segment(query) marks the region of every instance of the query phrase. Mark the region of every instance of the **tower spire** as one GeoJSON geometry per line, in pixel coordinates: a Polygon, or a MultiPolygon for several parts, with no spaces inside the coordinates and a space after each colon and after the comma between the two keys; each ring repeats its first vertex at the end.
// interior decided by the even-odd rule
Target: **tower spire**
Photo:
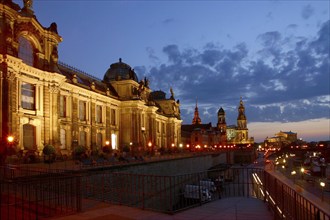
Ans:
{"type": "Polygon", "coordinates": [[[194,117],[192,121],[192,124],[201,124],[201,120],[199,116],[198,108],[197,101],[197,96],[196,98],[196,107],[195,108],[194,117]]]}

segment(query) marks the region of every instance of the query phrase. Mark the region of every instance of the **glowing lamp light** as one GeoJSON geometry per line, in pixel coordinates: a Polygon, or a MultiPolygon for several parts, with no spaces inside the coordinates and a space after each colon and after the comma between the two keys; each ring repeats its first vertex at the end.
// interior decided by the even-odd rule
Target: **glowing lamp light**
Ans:
{"type": "Polygon", "coordinates": [[[110,145],[110,141],[106,141],[105,143],[108,147],[110,145]]]}
{"type": "Polygon", "coordinates": [[[12,136],[8,136],[7,139],[8,142],[11,143],[14,141],[14,137],[12,136]]]}
{"type": "Polygon", "coordinates": [[[185,146],[188,148],[191,146],[188,144],[185,146]]]}
{"type": "Polygon", "coordinates": [[[173,142],[171,146],[174,147],[174,143],[173,142]]]}
{"type": "Polygon", "coordinates": [[[182,148],[183,146],[182,142],[181,144],[180,142],[179,147],[182,148]]]}
{"type": "Polygon", "coordinates": [[[302,167],[300,171],[302,172],[300,173],[304,173],[305,169],[302,167]]]}
{"type": "Polygon", "coordinates": [[[149,140],[148,146],[151,147],[152,145],[152,144],[149,140]]]}
{"type": "Polygon", "coordinates": [[[325,183],[324,182],[320,182],[320,185],[322,188],[325,187],[325,183]]]}

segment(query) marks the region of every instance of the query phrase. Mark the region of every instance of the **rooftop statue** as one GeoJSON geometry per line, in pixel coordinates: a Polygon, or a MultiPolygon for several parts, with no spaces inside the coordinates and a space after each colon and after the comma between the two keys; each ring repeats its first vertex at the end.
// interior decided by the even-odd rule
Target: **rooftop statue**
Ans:
{"type": "Polygon", "coordinates": [[[33,4],[33,0],[23,0],[24,4],[24,8],[29,9],[31,9],[33,4]]]}

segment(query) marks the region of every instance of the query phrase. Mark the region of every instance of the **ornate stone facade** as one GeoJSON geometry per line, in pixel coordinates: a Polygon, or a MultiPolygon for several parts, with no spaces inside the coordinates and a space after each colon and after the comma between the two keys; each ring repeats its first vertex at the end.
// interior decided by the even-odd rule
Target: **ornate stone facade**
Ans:
{"type": "Polygon", "coordinates": [[[19,150],[27,151],[32,150],[40,153],[46,144],[51,144],[64,151],[70,153],[75,145],[82,145],[91,150],[99,149],[109,141],[110,145],[113,149],[120,149],[125,146],[129,146],[135,150],[144,150],[150,142],[154,148],[167,147],[181,143],[181,132],[180,105],[173,96],[168,99],[164,95],[162,99],[153,98],[153,93],[149,87],[149,82],[146,78],[140,82],[130,66],[120,61],[111,65],[106,72],[103,80],[98,79],[83,72],[58,61],[57,47],[63,38],[58,35],[56,24],[52,23],[49,27],[43,27],[38,21],[32,9],[32,1],[24,1],[23,8],[9,0],[1,0],[0,5],[0,121],[0,137],[3,142],[9,135],[14,136],[19,150]]]}

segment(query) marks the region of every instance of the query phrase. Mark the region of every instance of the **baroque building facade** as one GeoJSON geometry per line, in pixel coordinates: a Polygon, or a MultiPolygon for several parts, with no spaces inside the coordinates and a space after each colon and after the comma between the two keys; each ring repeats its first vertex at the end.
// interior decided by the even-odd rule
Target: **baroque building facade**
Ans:
{"type": "Polygon", "coordinates": [[[149,86],[149,80],[145,78],[139,81],[137,75],[131,67],[120,59],[106,70],[103,80],[99,79],[58,61],[58,53],[57,48],[63,38],[58,34],[56,23],[52,23],[49,27],[43,27],[39,22],[34,14],[31,1],[24,0],[23,8],[9,0],[0,0],[0,123],[0,137],[3,144],[8,136],[14,137],[17,150],[41,152],[45,144],[52,144],[63,152],[70,154],[76,145],[81,145],[90,150],[99,149],[108,143],[113,149],[120,149],[125,146],[129,146],[135,150],[146,150],[147,146],[164,147],[181,144],[181,132],[180,105],[175,99],[171,88],[171,98],[166,98],[166,94],[161,91],[152,91],[149,86]]]}
{"type": "Polygon", "coordinates": [[[227,126],[226,119],[226,115],[224,109],[221,107],[218,111],[218,120],[217,124],[214,128],[211,123],[206,124],[202,124],[199,114],[197,103],[197,101],[194,113],[194,117],[191,124],[182,125],[182,139],[185,145],[193,148],[206,148],[213,147],[213,148],[225,146],[246,146],[254,144],[254,139],[248,136],[247,119],[245,113],[245,107],[241,97],[238,109],[237,125],[233,125],[227,126]]]}

